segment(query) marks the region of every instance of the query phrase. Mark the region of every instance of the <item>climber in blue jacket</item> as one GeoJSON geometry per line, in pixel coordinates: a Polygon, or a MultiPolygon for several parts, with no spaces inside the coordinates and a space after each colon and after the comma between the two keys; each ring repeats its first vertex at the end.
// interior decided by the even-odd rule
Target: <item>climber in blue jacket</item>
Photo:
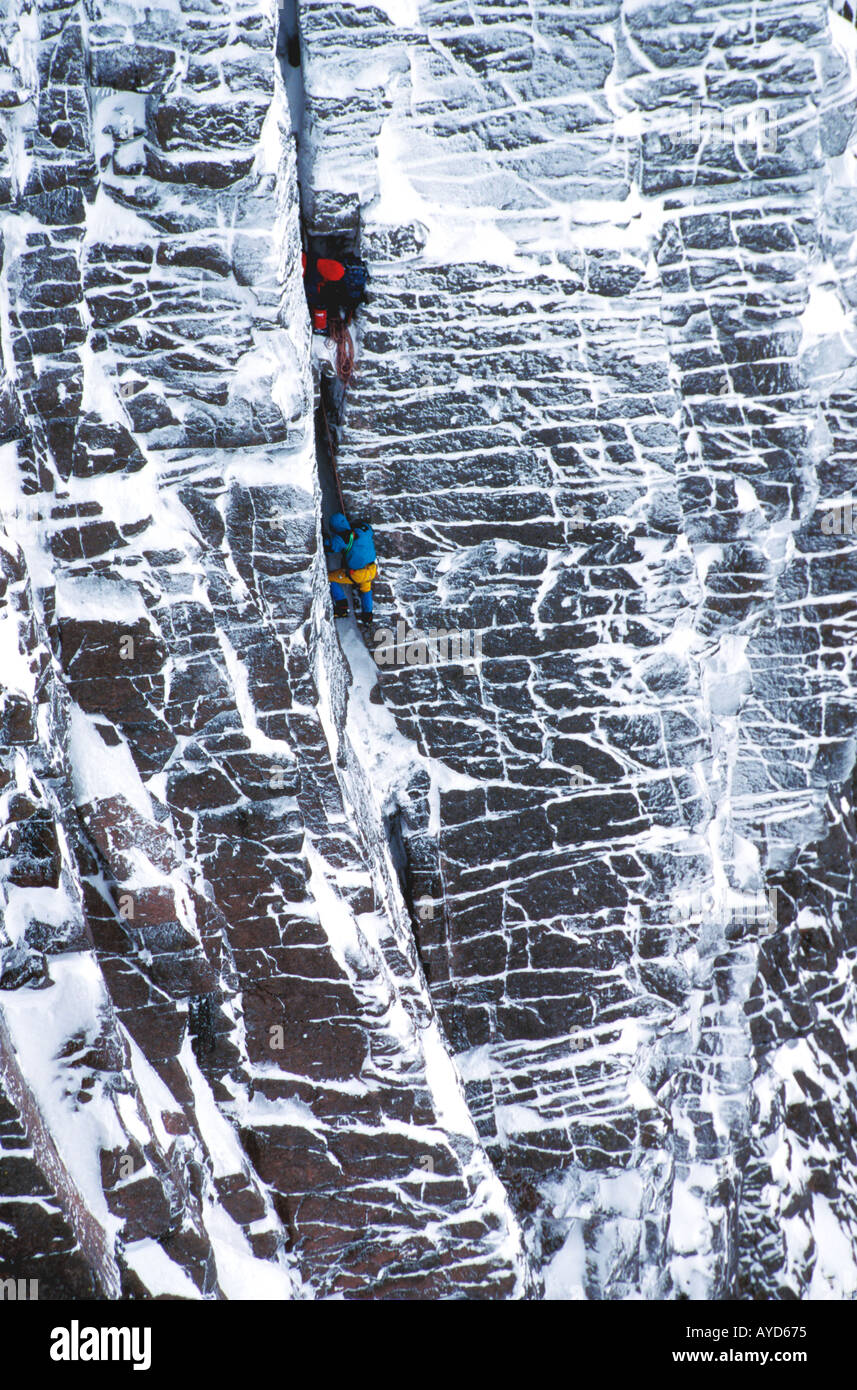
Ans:
{"type": "Polygon", "coordinates": [[[372,583],[377,573],[376,552],[372,528],[367,522],[355,521],[352,525],[343,513],[335,512],[330,519],[331,537],[325,540],[325,550],[336,557],[342,556],[342,564],[329,572],[330,587],[334,614],[337,618],[347,616],[348,606],[344,584],[353,585],[359,590],[361,602],[360,621],[366,624],[371,622],[373,609],[372,583]]]}

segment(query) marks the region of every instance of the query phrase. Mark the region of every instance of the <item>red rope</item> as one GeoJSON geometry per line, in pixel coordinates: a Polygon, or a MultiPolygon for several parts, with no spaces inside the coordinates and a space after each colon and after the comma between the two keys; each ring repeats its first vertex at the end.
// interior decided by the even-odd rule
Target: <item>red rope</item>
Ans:
{"type": "Polygon", "coordinates": [[[341,383],[347,389],[354,375],[355,367],[354,347],[347,323],[342,320],[335,320],[329,324],[329,335],[336,346],[336,372],[341,383]]]}

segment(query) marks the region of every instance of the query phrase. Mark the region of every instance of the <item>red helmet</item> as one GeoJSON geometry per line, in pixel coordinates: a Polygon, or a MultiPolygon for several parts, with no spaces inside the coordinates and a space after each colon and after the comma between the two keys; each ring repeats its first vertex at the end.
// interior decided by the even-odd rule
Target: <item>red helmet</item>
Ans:
{"type": "Polygon", "coordinates": [[[317,262],[318,271],[322,279],[335,282],[341,280],[345,273],[345,268],[341,263],[335,260],[326,258],[319,258],[317,262]]]}

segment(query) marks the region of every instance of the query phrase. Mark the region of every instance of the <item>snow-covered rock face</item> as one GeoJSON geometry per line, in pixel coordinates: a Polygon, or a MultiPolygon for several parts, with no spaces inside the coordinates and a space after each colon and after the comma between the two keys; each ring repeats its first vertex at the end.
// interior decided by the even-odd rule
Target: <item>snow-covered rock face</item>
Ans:
{"type": "Polygon", "coordinates": [[[281,63],[296,17],[263,4],[12,0],[0,25],[0,351],[2,355],[0,561],[0,1272],[41,1279],[41,1296],[414,1297],[848,1297],[857,1292],[854,847],[853,468],[855,354],[854,31],[823,4],[542,3],[298,0],[302,78],[281,63]],[[375,521],[381,557],[376,665],[350,625],[333,636],[321,557],[309,332],[300,273],[299,204],[315,235],[359,230],[372,288],[358,331],[358,373],[336,432],[347,504],[375,521]],[[453,632],[432,663],[412,633],[453,632]]]}
{"type": "Polygon", "coordinates": [[[0,954],[0,1269],[40,1279],[40,1292],[291,1297],[316,1293],[512,1293],[524,1283],[518,1226],[478,1138],[432,1011],[378,819],[356,816],[345,801],[347,749],[340,741],[342,665],[329,675],[319,634],[327,592],[319,559],[308,324],[302,288],[294,143],[276,54],[277,12],[241,3],[137,6],[21,5],[3,26],[3,574],[2,926],[0,954]]]}
{"type": "Polygon", "coordinates": [[[854,31],[823,4],[558,3],[369,5],[301,3],[306,98],[302,188],[309,217],[322,231],[359,199],[373,288],[341,440],[341,477],[355,508],[376,518],[393,615],[417,630],[473,630],[478,660],[381,666],[381,693],[423,755],[422,771],[396,788],[422,961],[481,1134],[514,1203],[549,1296],[851,1296],[855,1292],[853,934],[849,903],[854,706],[851,660],[855,566],[851,527],[824,528],[852,487],[854,351],[854,31]]]}

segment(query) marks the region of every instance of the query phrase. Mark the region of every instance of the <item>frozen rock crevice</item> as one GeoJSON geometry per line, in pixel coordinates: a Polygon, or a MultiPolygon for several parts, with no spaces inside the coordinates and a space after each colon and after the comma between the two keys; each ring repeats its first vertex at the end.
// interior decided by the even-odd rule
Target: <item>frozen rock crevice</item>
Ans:
{"type": "Polygon", "coordinates": [[[855,1295],[854,569],[855,34],[826,4],[604,0],[496,5],[429,0],[167,3],[11,0],[0,26],[0,467],[3,483],[0,559],[0,1269],[65,1297],[250,1297],[849,1298],[855,1295]],[[443,660],[374,660],[353,628],[332,628],[319,534],[328,486],[313,413],[325,388],[348,506],[373,518],[381,550],[380,612],[391,630],[458,634],[443,660]],[[300,280],[301,215],[310,236],[352,241],[369,263],[371,294],[357,326],[358,374],[344,404],[318,374],[300,280]]]}
{"type": "Polygon", "coordinates": [[[525,1275],[515,1221],[461,1096],[406,937],[377,822],[352,815],[338,780],[334,675],[328,673],[307,318],[301,281],[295,141],[277,54],[278,12],[255,4],[132,6],[19,5],[3,22],[3,288],[4,650],[14,679],[3,693],[4,920],[2,950],[2,1266],[67,1294],[206,1297],[501,1295],[521,1289],[525,1275]]]}

